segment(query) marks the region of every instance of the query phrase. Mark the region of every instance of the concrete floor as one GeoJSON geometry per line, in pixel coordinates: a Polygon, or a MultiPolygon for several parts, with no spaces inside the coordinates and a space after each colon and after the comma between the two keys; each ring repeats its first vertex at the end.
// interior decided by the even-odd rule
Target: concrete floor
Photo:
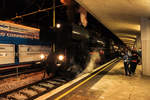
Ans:
{"type": "Polygon", "coordinates": [[[136,74],[130,77],[124,75],[124,71],[123,62],[121,61],[112,68],[106,75],[101,78],[102,75],[99,74],[96,78],[91,80],[69,94],[60,100],[150,100],[150,77],[145,77],[141,75],[141,71],[142,69],[140,65],[138,65],[136,70],[136,74]]]}

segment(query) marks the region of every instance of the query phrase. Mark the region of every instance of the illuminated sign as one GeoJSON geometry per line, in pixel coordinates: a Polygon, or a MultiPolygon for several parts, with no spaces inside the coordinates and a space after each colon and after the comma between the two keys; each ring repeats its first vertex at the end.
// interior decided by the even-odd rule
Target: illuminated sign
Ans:
{"type": "Polygon", "coordinates": [[[17,24],[11,23],[4,21],[0,21],[0,36],[2,37],[6,37],[4,36],[9,37],[16,37],[20,38],[35,39],[39,39],[39,35],[40,29],[29,27],[17,24]]]}

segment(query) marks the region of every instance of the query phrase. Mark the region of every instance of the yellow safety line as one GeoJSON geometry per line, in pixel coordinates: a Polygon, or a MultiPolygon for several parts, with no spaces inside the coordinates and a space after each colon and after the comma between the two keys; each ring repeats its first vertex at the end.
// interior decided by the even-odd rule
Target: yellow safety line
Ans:
{"type": "MultiPolygon", "coordinates": [[[[71,89],[66,92],[58,97],[55,100],[59,100],[113,64],[107,66],[107,67],[104,68],[71,89]]],[[[113,63],[114,64],[114,63],[113,63]]]]}
{"type": "Polygon", "coordinates": [[[100,66],[92,71],[91,73],[93,73],[98,70],[102,68],[103,68],[103,67],[108,65],[118,59],[116,58],[112,60],[111,61],[100,66]]]}

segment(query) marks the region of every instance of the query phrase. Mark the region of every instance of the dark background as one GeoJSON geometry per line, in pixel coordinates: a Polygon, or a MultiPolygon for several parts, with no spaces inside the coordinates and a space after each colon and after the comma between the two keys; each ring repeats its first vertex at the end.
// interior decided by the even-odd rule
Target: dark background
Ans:
{"type": "MultiPolygon", "coordinates": [[[[57,8],[56,9],[56,23],[61,23],[62,26],[61,27],[59,30],[55,28],[51,27],[53,26],[53,11],[51,10],[44,12],[38,13],[24,17],[11,20],[12,18],[35,11],[42,9],[48,8],[52,7],[53,3],[52,0],[0,0],[0,20],[7,20],[12,21],[16,23],[25,25],[33,27],[40,28],[41,29],[40,33],[40,37],[42,41],[55,41],[56,39],[57,34],[54,33],[59,33],[59,34],[62,38],[60,39],[65,40],[68,38],[70,38],[70,32],[72,32],[72,23],[76,24],[82,27],[83,27],[80,22],[80,15],[78,11],[78,9],[80,5],[75,2],[74,1],[71,7],[71,8],[64,6],[57,8]]],[[[87,27],[85,27],[89,32],[90,33],[89,35],[93,37],[97,37],[98,39],[102,39],[108,41],[107,37],[108,38],[110,38],[115,41],[116,44],[123,44],[121,40],[120,40],[110,31],[102,24],[96,20],[93,16],[88,13],[87,16],[88,23],[87,27]]],[[[61,5],[60,0],[56,0],[56,6],[61,5]]]]}

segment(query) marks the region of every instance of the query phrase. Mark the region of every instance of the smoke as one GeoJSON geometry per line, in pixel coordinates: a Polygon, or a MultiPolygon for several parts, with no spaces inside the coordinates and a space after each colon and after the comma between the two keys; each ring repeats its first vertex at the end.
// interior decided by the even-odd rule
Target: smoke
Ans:
{"type": "Polygon", "coordinates": [[[68,18],[71,23],[74,23],[75,19],[74,20],[75,16],[74,18],[75,14],[80,13],[80,20],[83,26],[86,27],[88,23],[87,18],[87,11],[82,7],[76,3],[75,4],[74,0],[60,0],[63,5],[67,6],[67,12],[66,10],[68,18]]]}
{"type": "Polygon", "coordinates": [[[73,0],[60,0],[63,5],[67,6],[67,10],[66,11],[68,18],[69,22],[72,23],[74,22],[74,16],[76,11],[75,10],[74,4],[73,0]]]}
{"type": "Polygon", "coordinates": [[[84,8],[80,6],[79,10],[80,14],[80,19],[83,26],[86,27],[88,23],[87,20],[87,12],[84,8]]]}
{"type": "Polygon", "coordinates": [[[60,0],[60,1],[63,5],[67,5],[67,6],[71,5],[72,1],[73,0],[60,0]]]}
{"type": "Polygon", "coordinates": [[[94,51],[93,54],[91,54],[89,63],[88,64],[86,68],[83,72],[85,73],[89,72],[93,72],[91,71],[96,67],[97,63],[99,63],[101,59],[99,53],[96,51],[94,51]]]}
{"type": "Polygon", "coordinates": [[[99,64],[101,60],[101,58],[98,51],[93,51],[91,55],[90,56],[90,60],[85,69],[86,70],[81,71],[83,72],[76,76],[78,77],[82,75],[83,74],[92,72],[94,68],[95,69],[97,66],[97,64],[99,64]]]}
{"type": "Polygon", "coordinates": [[[82,70],[81,66],[74,63],[74,64],[67,69],[67,71],[68,71],[76,75],[80,74],[80,73],[82,70]]]}

